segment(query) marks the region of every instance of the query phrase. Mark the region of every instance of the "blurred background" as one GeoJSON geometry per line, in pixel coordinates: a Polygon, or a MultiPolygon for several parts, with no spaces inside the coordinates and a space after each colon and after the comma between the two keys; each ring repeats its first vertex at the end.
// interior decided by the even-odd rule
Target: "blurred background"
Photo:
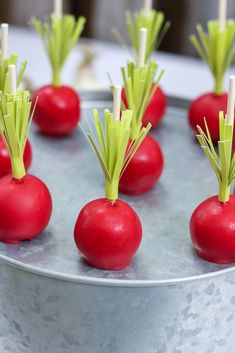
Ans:
{"type": "MultiPolygon", "coordinates": [[[[206,23],[207,18],[217,18],[217,0],[159,0],[154,2],[154,7],[165,12],[167,20],[171,21],[172,25],[161,46],[162,51],[177,53],[188,55],[196,55],[188,40],[188,35],[194,31],[196,22],[206,23]]],[[[87,18],[87,23],[82,36],[107,41],[115,41],[109,28],[116,27],[126,38],[125,21],[124,13],[127,8],[133,10],[141,8],[144,0],[64,0],[64,11],[72,13],[76,15],[85,15],[87,18]]],[[[53,5],[53,1],[43,0],[0,0],[0,22],[6,22],[21,26],[26,26],[32,14],[41,19],[45,19],[47,15],[52,9],[53,5]]],[[[228,17],[235,17],[235,1],[229,1],[228,8],[228,17]]]]}
{"type": "MultiPolygon", "coordinates": [[[[116,28],[128,43],[127,31],[125,21],[125,10],[133,11],[141,9],[144,5],[144,0],[63,0],[63,13],[71,13],[76,16],[83,15],[88,18],[81,39],[69,57],[63,69],[63,83],[71,85],[79,91],[90,90],[105,90],[109,89],[110,82],[107,75],[109,73],[114,83],[121,84],[122,80],[120,66],[128,60],[133,58],[129,51],[119,45],[111,32],[112,27],[116,28]]],[[[189,41],[189,35],[195,32],[195,25],[200,22],[205,26],[208,19],[214,19],[218,17],[218,0],[153,0],[153,7],[165,13],[165,19],[171,22],[171,26],[161,44],[159,52],[152,54],[159,65],[165,72],[160,84],[168,95],[191,99],[203,92],[212,89],[214,85],[212,76],[208,68],[197,56],[194,49],[189,41]]],[[[28,24],[32,15],[42,20],[47,20],[53,10],[54,0],[0,0],[0,22],[6,22],[10,23],[9,38],[9,52],[18,54],[21,59],[26,59],[28,63],[25,78],[25,87],[33,89],[51,81],[51,68],[44,49],[40,40],[28,24]]],[[[235,18],[235,0],[228,0],[227,18],[235,18]]],[[[231,67],[226,74],[224,83],[227,83],[229,75],[234,73],[235,68],[231,67]]]]}

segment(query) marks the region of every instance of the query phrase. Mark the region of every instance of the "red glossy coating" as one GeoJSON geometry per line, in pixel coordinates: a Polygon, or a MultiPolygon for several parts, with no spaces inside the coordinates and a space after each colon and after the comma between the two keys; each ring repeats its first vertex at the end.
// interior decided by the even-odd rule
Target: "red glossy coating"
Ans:
{"type": "Polygon", "coordinates": [[[153,188],[156,183],[160,177],[162,173],[164,165],[164,160],[162,152],[159,144],[149,135],[147,135],[137,151],[130,162],[123,174],[120,180],[119,187],[120,192],[127,194],[136,195],[144,193],[153,188]]]}
{"type": "Polygon", "coordinates": [[[27,175],[20,180],[14,180],[9,174],[0,180],[0,240],[9,243],[16,243],[23,240],[28,240],[34,238],[42,232],[48,224],[52,210],[52,200],[48,188],[41,180],[36,177],[31,175],[27,175]]]}
{"type": "Polygon", "coordinates": [[[126,203],[120,200],[118,200],[113,204],[103,198],[101,199],[97,199],[87,204],[81,211],[75,224],[74,235],[75,242],[81,254],[90,265],[97,268],[109,270],[117,270],[125,267],[129,265],[133,256],[139,248],[142,236],[142,229],[140,221],[134,210],[126,203]]]}
{"type": "Polygon", "coordinates": [[[34,115],[33,121],[38,127],[41,133],[52,136],[60,136],[68,134],[72,132],[76,128],[80,118],[80,101],[77,93],[71,87],[65,86],[56,87],[49,85],[37,89],[34,93],[32,103],[33,101],[32,107],[36,101],[36,97],[38,97],[38,100],[34,115]]]}
{"type": "Polygon", "coordinates": [[[212,93],[207,93],[202,95],[193,101],[190,106],[188,114],[188,120],[189,124],[194,132],[194,133],[198,133],[197,126],[198,124],[204,131],[204,117],[206,117],[207,124],[209,128],[212,140],[216,143],[219,139],[219,112],[222,111],[227,112],[227,104],[228,94],[224,93],[219,96],[212,93]]]}
{"type": "MultiPolygon", "coordinates": [[[[11,161],[8,152],[1,136],[0,137],[0,177],[2,177],[8,174],[11,174],[11,161]]],[[[24,157],[24,163],[26,171],[27,171],[31,164],[32,158],[32,151],[31,146],[28,140],[27,141],[25,146],[24,157]]]]}
{"type": "MultiPolygon", "coordinates": [[[[153,128],[156,128],[159,124],[163,117],[166,110],[167,104],[167,98],[163,91],[160,87],[157,87],[157,88],[145,111],[142,120],[143,126],[146,126],[149,122],[151,123],[153,128]]],[[[124,87],[122,90],[122,99],[126,107],[128,107],[125,91],[124,87]]]]}
{"type": "Polygon", "coordinates": [[[197,254],[205,260],[217,263],[230,263],[235,262],[235,196],[231,194],[229,202],[225,203],[218,202],[218,196],[214,196],[207,199],[196,208],[192,215],[190,223],[190,230],[192,242],[197,254]]]}

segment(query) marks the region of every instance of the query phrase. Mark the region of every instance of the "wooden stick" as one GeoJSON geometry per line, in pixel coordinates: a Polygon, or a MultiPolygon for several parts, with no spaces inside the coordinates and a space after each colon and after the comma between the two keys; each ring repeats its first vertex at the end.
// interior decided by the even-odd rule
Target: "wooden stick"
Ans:
{"type": "Polygon", "coordinates": [[[10,83],[10,92],[12,95],[16,95],[17,91],[17,87],[16,72],[16,66],[14,65],[9,65],[8,67],[10,83]]]}
{"type": "Polygon", "coordinates": [[[219,0],[218,13],[218,18],[220,31],[224,31],[226,24],[226,20],[227,4],[227,0],[219,0]]]}
{"type": "Polygon", "coordinates": [[[138,63],[139,67],[141,67],[145,65],[146,48],[147,36],[147,29],[145,28],[141,28],[140,33],[139,51],[138,59],[138,63]]]}
{"type": "Polygon", "coordinates": [[[2,25],[1,23],[1,43],[2,59],[5,60],[6,60],[8,56],[8,25],[7,23],[3,23],[2,25]]]}
{"type": "Polygon", "coordinates": [[[154,1],[150,0],[144,0],[144,9],[146,12],[150,12],[152,9],[152,2],[154,1]]]}
{"type": "Polygon", "coordinates": [[[113,104],[113,119],[118,121],[119,119],[120,121],[120,117],[121,101],[121,86],[119,85],[115,85],[114,87],[113,104]]]}
{"type": "Polygon", "coordinates": [[[54,15],[59,18],[62,16],[62,0],[54,0],[54,15]]]}
{"type": "Polygon", "coordinates": [[[229,88],[228,100],[227,107],[227,123],[231,125],[234,125],[234,116],[235,98],[235,75],[231,76],[230,75],[229,88]]]}

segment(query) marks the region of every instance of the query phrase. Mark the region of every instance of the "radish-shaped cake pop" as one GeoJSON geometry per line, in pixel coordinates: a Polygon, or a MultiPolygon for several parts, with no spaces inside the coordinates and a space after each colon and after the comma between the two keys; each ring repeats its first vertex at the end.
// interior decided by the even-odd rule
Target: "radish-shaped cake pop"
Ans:
{"type": "MultiPolygon", "coordinates": [[[[126,12],[126,23],[129,37],[137,59],[139,57],[140,47],[140,33],[142,27],[147,29],[145,60],[148,63],[155,48],[158,48],[171,23],[169,22],[164,22],[164,13],[152,9],[152,0],[145,0],[143,8],[139,12],[132,13],[129,11],[126,12]]],[[[157,127],[162,119],[166,110],[167,102],[166,96],[161,88],[159,86],[149,100],[144,112],[142,122],[145,127],[150,122],[153,128],[157,127]]],[[[113,33],[119,42],[124,44],[124,41],[117,30],[113,28],[113,33]]],[[[122,94],[122,98],[126,105],[128,104],[126,98],[126,92],[123,88],[122,94]]]]}
{"type": "Polygon", "coordinates": [[[207,124],[210,131],[210,135],[213,141],[217,142],[219,138],[219,111],[226,111],[227,102],[228,96],[223,87],[225,73],[231,64],[235,56],[235,20],[226,20],[226,0],[219,0],[219,16],[218,20],[212,20],[208,22],[208,32],[204,31],[201,25],[196,25],[198,37],[196,35],[192,35],[190,39],[201,59],[205,62],[213,76],[215,84],[213,92],[209,92],[202,95],[195,99],[191,104],[188,115],[188,120],[191,127],[194,132],[197,132],[197,125],[202,126],[204,125],[204,118],[206,115],[207,124]]]}
{"type": "Polygon", "coordinates": [[[10,94],[1,92],[0,95],[0,132],[11,160],[12,170],[12,175],[8,175],[0,179],[0,240],[11,243],[16,243],[22,240],[28,240],[38,235],[44,230],[48,223],[52,212],[52,202],[50,194],[46,185],[39,179],[34,176],[26,174],[23,156],[30,126],[32,120],[33,112],[30,114],[31,104],[30,99],[30,95],[28,91],[17,91],[16,76],[15,65],[9,65],[10,94]]]}
{"type": "Polygon", "coordinates": [[[202,149],[207,157],[215,172],[219,185],[219,191],[218,195],[208,198],[196,208],[192,215],[190,223],[190,232],[193,245],[198,255],[206,260],[218,263],[226,263],[235,262],[235,196],[230,194],[231,185],[235,178],[235,153],[232,154],[232,147],[234,120],[235,85],[235,76],[230,77],[230,84],[228,101],[227,116],[222,112],[219,113],[219,124],[220,134],[218,144],[218,154],[216,153],[205,118],[205,132],[198,126],[199,133],[197,137],[202,149]]]}
{"type": "MultiPolygon", "coordinates": [[[[18,57],[14,54],[8,56],[8,24],[5,23],[1,25],[1,41],[0,64],[0,91],[8,94],[10,89],[9,82],[8,67],[11,63],[13,65],[17,65],[18,57]]],[[[0,135],[0,177],[4,176],[11,173],[11,163],[9,154],[3,140],[0,135]]],[[[31,163],[32,157],[32,153],[30,144],[28,140],[27,140],[25,148],[24,157],[24,161],[26,170],[28,170],[31,163]]],[[[27,64],[24,60],[17,76],[17,86],[19,85],[23,77],[25,69],[27,64]]]]}
{"type": "Polygon", "coordinates": [[[61,84],[61,77],[62,69],[71,51],[76,44],[85,24],[85,18],[80,16],[77,20],[71,15],[63,15],[61,10],[62,4],[62,0],[55,0],[55,11],[51,16],[50,23],[43,23],[33,18],[32,24],[37,34],[42,40],[48,56],[52,69],[52,84],[41,87],[34,93],[33,104],[38,97],[37,109],[35,112],[34,121],[41,133],[53,136],[60,136],[69,134],[76,128],[80,117],[80,101],[77,93],[70,87],[61,84]]]}
{"type": "MultiPolygon", "coordinates": [[[[145,64],[145,40],[147,32],[146,28],[141,29],[139,58],[137,64],[130,62],[127,63],[127,69],[122,68],[122,73],[125,90],[127,93],[126,97],[127,105],[133,112],[133,116],[131,124],[130,145],[135,141],[142,126],[143,115],[149,100],[154,93],[163,73],[161,70],[156,83],[153,83],[159,66],[152,60],[147,64],[145,64]]],[[[154,186],[160,177],[162,173],[164,161],[162,152],[160,146],[149,134],[143,141],[138,150],[133,157],[128,166],[125,170],[120,180],[120,191],[127,194],[136,195],[146,192],[154,186]]]]}
{"type": "Polygon", "coordinates": [[[95,200],[87,204],[80,212],[77,219],[74,231],[74,238],[77,246],[82,256],[90,265],[101,269],[112,270],[117,270],[127,266],[131,261],[140,244],[142,235],[142,229],[140,220],[134,210],[126,203],[118,199],[118,190],[120,177],[129,163],[131,159],[145,137],[150,127],[140,128],[136,135],[136,139],[130,145],[129,142],[131,131],[131,123],[133,112],[129,110],[123,111],[121,117],[120,116],[121,86],[114,86],[114,103],[113,114],[108,110],[104,110],[104,128],[96,110],[94,112],[94,126],[96,133],[97,139],[92,131],[85,133],[89,142],[95,151],[104,173],[106,182],[105,194],[105,198],[95,200]],[[98,140],[99,144],[95,141],[98,140]]]}

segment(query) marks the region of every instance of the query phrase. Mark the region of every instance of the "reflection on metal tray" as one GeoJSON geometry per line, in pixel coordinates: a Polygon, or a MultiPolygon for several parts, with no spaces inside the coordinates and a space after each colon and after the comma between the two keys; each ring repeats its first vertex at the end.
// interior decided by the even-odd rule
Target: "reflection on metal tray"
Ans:
{"type": "MultiPolygon", "coordinates": [[[[49,185],[54,201],[53,217],[46,232],[32,241],[13,245],[0,244],[0,314],[0,353],[79,353],[234,353],[235,318],[235,297],[234,293],[235,275],[234,267],[211,264],[196,257],[191,246],[188,223],[193,210],[203,199],[217,192],[217,183],[209,164],[189,130],[186,120],[185,102],[173,100],[176,105],[170,107],[159,129],[151,132],[162,145],[165,158],[164,174],[154,190],[144,195],[135,197],[120,196],[134,207],[143,222],[143,240],[139,251],[129,268],[115,272],[102,271],[89,267],[79,256],[73,241],[73,227],[81,207],[91,200],[103,196],[104,180],[96,158],[79,130],[69,137],[62,139],[49,139],[32,131],[30,138],[33,146],[34,158],[31,172],[39,176],[49,185]]],[[[110,94],[106,92],[83,93],[83,123],[92,116],[92,108],[99,107],[100,111],[111,106],[110,94]]]]}

